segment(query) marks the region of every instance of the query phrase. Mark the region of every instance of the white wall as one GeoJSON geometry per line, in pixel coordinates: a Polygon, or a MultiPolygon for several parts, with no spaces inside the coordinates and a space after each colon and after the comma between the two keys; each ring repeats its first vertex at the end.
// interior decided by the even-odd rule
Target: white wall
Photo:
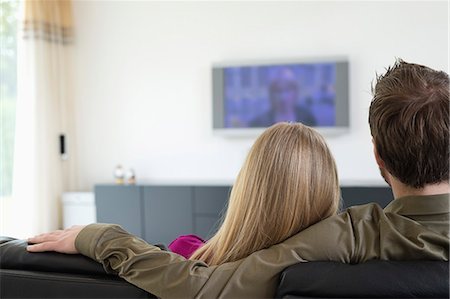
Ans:
{"type": "Polygon", "coordinates": [[[327,138],[338,164],[341,180],[374,183],[382,182],[373,158],[367,117],[370,100],[370,84],[376,71],[381,72],[398,57],[448,71],[448,3],[442,2],[270,2],[185,2],[73,1],[76,26],[75,73],[77,136],[78,183],[75,189],[88,190],[96,183],[112,182],[112,169],[119,163],[134,167],[141,182],[219,181],[232,182],[254,138],[226,138],[213,135],[211,127],[211,63],[238,60],[261,60],[346,55],[350,62],[351,132],[343,136],[327,138]]]}

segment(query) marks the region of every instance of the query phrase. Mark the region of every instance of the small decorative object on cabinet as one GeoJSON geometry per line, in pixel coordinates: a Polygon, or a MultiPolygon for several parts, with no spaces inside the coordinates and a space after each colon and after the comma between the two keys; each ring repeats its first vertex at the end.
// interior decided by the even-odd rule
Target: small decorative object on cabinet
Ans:
{"type": "Polygon", "coordinates": [[[123,167],[121,165],[117,165],[114,171],[114,173],[115,183],[120,185],[124,184],[124,175],[125,175],[123,167]]]}
{"type": "Polygon", "coordinates": [[[130,168],[127,172],[126,175],[126,179],[128,184],[131,185],[132,185],[136,184],[136,180],[135,173],[134,169],[130,168]]]}

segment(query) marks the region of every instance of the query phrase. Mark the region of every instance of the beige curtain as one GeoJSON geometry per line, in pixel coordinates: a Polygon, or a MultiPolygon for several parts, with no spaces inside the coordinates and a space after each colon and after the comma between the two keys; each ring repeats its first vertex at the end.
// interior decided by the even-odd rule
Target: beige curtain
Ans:
{"type": "Polygon", "coordinates": [[[69,43],[72,39],[73,31],[73,26],[71,4],[71,0],[26,0],[24,6],[23,35],[24,39],[42,39],[52,43],[59,44],[69,43]]]}
{"type": "Polygon", "coordinates": [[[75,169],[74,145],[73,112],[74,111],[71,87],[71,53],[73,45],[73,32],[71,2],[67,0],[24,0],[22,27],[18,40],[18,95],[16,125],[12,204],[9,208],[7,227],[4,233],[18,237],[24,237],[51,230],[61,228],[61,207],[60,200],[62,192],[70,190],[74,187],[75,169]],[[67,142],[66,146],[68,155],[66,160],[60,154],[59,139],[61,134],[65,135],[67,142]]]}

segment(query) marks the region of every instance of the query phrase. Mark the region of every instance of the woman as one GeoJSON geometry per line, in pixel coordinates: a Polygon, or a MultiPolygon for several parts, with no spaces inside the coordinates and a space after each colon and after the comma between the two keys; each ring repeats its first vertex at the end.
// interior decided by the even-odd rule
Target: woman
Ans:
{"type": "Polygon", "coordinates": [[[232,189],[226,216],[222,225],[214,237],[194,253],[191,259],[201,260],[211,265],[217,265],[238,260],[247,256],[254,252],[281,242],[303,229],[337,212],[339,204],[340,192],[335,162],[323,138],[314,130],[301,124],[279,123],[266,130],[256,141],[249,153],[232,189]]]}
{"type": "Polygon", "coordinates": [[[283,246],[289,242],[288,238],[311,225],[336,213],[339,205],[340,192],[335,162],[323,138],[313,129],[298,123],[279,123],[267,129],[255,142],[233,186],[226,215],[219,231],[188,260],[174,253],[162,251],[127,233],[117,226],[96,224],[42,235],[29,239],[29,243],[39,243],[28,247],[28,251],[40,251],[51,250],[68,253],[82,253],[102,263],[108,269],[119,274],[130,282],[159,297],[248,297],[273,296],[277,275],[286,267],[302,260],[297,253],[288,251],[275,251],[271,248],[283,246]],[[250,283],[244,288],[235,285],[242,285],[243,280],[254,280],[259,283],[250,283]],[[241,276],[238,271],[244,271],[241,276]]]}

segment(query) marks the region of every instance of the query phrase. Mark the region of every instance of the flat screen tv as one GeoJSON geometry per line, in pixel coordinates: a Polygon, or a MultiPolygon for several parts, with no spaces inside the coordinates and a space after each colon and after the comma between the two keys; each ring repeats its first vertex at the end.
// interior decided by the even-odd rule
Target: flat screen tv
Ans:
{"type": "Polygon", "coordinates": [[[327,59],[276,61],[260,63],[233,63],[217,64],[213,66],[212,74],[213,90],[213,128],[215,132],[231,134],[253,134],[258,133],[277,122],[299,122],[317,129],[323,133],[338,133],[347,131],[349,126],[348,69],[348,61],[344,58],[327,59]]]}

